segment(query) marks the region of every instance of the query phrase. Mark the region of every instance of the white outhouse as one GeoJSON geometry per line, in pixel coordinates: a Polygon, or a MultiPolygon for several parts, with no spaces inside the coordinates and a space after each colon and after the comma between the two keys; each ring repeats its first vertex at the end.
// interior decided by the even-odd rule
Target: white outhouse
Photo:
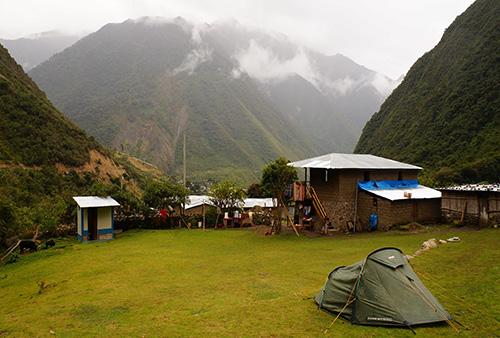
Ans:
{"type": "Polygon", "coordinates": [[[114,223],[113,208],[121,205],[117,201],[110,197],[84,196],[78,196],[73,198],[77,204],[77,236],[80,241],[99,240],[109,240],[114,238],[114,223]]]}

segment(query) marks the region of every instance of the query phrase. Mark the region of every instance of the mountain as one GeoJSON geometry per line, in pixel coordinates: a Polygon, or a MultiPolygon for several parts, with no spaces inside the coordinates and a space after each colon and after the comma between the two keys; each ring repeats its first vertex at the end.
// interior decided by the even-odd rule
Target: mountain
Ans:
{"type": "Polygon", "coordinates": [[[263,164],[280,155],[295,159],[314,151],[311,141],[285,118],[259,90],[254,81],[245,75],[238,78],[231,76],[233,64],[229,57],[193,35],[193,26],[180,18],[170,21],[148,19],[130,20],[120,24],[108,24],[33,70],[30,74],[61,110],[71,117],[75,122],[105,144],[135,155],[160,167],[170,173],[179,173],[182,165],[182,143],[184,132],[187,138],[188,172],[191,178],[201,179],[227,177],[247,180],[256,178],[263,164]]]}
{"type": "Polygon", "coordinates": [[[60,163],[71,166],[80,166],[89,160],[89,152],[93,150],[100,151],[99,145],[54,108],[44,94],[16,63],[5,48],[0,47],[0,109],[2,113],[0,117],[1,132],[0,137],[0,160],[4,163],[21,164],[30,166],[60,163]]]}
{"type": "Polygon", "coordinates": [[[364,105],[365,100],[357,97],[365,91],[371,95],[378,92],[362,80],[376,74],[343,57],[321,57],[290,42],[286,37],[248,29],[233,23],[222,23],[194,25],[181,18],[170,19],[146,17],[117,24],[108,24],[32,70],[30,74],[57,106],[82,128],[106,145],[134,155],[158,166],[170,174],[181,173],[183,134],[187,137],[187,169],[190,179],[198,180],[230,178],[247,182],[258,178],[261,167],[268,161],[279,156],[295,159],[336,150],[351,151],[361,129],[359,120],[365,121],[371,112],[376,111],[383,97],[379,94],[372,105],[364,105]],[[336,107],[334,103],[341,105],[345,94],[352,92],[358,103],[365,106],[359,109],[367,116],[352,116],[350,111],[336,107]],[[356,75],[353,71],[334,73],[335,63],[339,60],[361,73],[356,75]],[[335,91],[335,80],[349,76],[349,85],[343,85],[341,92],[335,91]],[[259,73],[258,68],[273,66],[266,74],[259,73]],[[329,72],[324,79],[318,75],[329,67],[329,72]],[[301,97],[295,94],[305,89],[301,97]]]}
{"type": "Polygon", "coordinates": [[[282,113],[296,121],[305,133],[312,134],[323,152],[352,152],[363,127],[372,114],[379,109],[380,105],[396,84],[392,79],[360,65],[343,55],[339,54],[328,56],[293,43],[285,35],[245,27],[234,21],[217,23],[205,29],[207,35],[215,41],[228,55],[232,55],[237,62],[237,71],[247,73],[260,84],[262,90],[282,113]]]}
{"type": "Polygon", "coordinates": [[[498,54],[500,47],[500,29],[497,21],[500,16],[500,2],[493,0],[477,0],[447,28],[440,42],[414,64],[401,83],[386,100],[379,111],[370,120],[365,127],[356,148],[356,153],[371,153],[424,166],[427,170],[427,175],[438,184],[457,182],[498,181],[500,174],[500,66],[498,54]]]}
{"type": "Polygon", "coordinates": [[[34,67],[48,59],[53,55],[65,49],[77,41],[81,37],[72,35],[67,35],[54,31],[50,31],[34,35],[16,39],[0,39],[0,43],[9,50],[9,52],[19,64],[21,64],[25,71],[28,71],[34,67]]]}
{"type": "Polygon", "coordinates": [[[35,225],[43,225],[50,219],[66,222],[72,222],[75,208],[71,197],[76,195],[95,194],[111,194],[127,207],[138,196],[150,175],[129,160],[123,159],[119,161],[128,167],[120,165],[109,152],[76,126],[53,106],[46,96],[24,72],[21,66],[17,64],[4,47],[0,45],[0,247],[4,246],[10,237],[31,231],[35,225]]]}
{"type": "Polygon", "coordinates": [[[272,81],[262,84],[262,90],[269,96],[271,100],[280,110],[306,133],[310,134],[314,142],[320,146],[323,153],[333,150],[341,152],[351,152],[360,132],[361,128],[356,127],[354,122],[347,116],[342,113],[338,112],[333,108],[329,98],[316,88],[313,84],[296,73],[279,81],[272,81]]]}

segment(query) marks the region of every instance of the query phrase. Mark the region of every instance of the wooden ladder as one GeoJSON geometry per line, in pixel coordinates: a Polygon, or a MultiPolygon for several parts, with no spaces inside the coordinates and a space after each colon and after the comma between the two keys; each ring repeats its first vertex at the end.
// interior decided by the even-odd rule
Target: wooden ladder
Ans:
{"type": "Polygon", "coordinates": [[[318,214],[322,219],[326,219],[327,217],[327,215],[323,205],[317,194],[315,190],[312,186],[309,186],[309,193],[312,199],[314,208],[318,214]]]}

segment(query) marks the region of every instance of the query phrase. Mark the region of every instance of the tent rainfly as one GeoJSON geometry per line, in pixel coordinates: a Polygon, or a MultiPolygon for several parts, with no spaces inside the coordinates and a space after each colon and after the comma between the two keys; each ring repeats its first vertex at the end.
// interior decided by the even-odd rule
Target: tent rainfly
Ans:
{"type": "Polygon", "coordinates": [[[404,254],[398,248],[382,248],[370,253],[365,260],[349,266],[339,266],[331,272],[325,285],[321,291],[314,299],[320,308],[350,321],[354,324],[410,327],[414,325],[427,324],[446,321],[451,325],[451,316],[423,284],[414,272],[404,254]]]}
{"type": "Polygon", "coordinates": [[[113,239],[114,233],[114,225],[113,208],[121,205],[111,197],[83,196],[77,196],[73,198],[77,204],[77,236],[80,241],[97,240],[106,240],[113,239]]]}

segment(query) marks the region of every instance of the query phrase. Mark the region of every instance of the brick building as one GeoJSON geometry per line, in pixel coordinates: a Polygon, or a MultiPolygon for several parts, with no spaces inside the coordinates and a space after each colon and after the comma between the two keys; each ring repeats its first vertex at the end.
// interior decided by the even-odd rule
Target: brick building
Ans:
{"type": "Polygon", "coordinates": [[[317,157],[291,163],[291,166],[304,169],[305,184],[312,199],[316,195],[319,202],[313,204],[316,210],[323,208],[324,212],[317,212],[321,217],[332,223],[335,227],[344,229],[355,227],[355,231],[362,231],[367,228],[369,217],[372,213],[377,214],[379,227],[387,227],[399,224],[405,224],[413,221],[422,223],[439,221],[440,215],[440,201],[441,193],[436,190],[419,185],[417,179],[420,167],[376,156],[364,154],[345,154],[333,153],[317,157]]]}

